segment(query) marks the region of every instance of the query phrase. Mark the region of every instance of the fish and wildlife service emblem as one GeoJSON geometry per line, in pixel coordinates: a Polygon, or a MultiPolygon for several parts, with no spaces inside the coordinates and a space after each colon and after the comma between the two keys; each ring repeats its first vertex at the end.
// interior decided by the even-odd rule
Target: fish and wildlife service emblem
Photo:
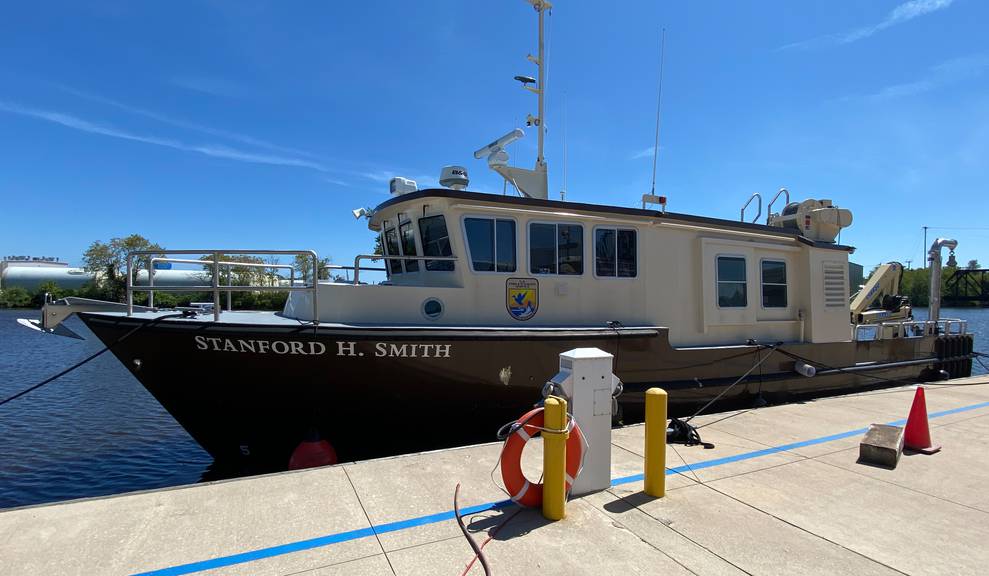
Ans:
{"type": "Polygon", "coordinates": [[[506,282],[506,302],[508,311],[511,316],[517,320],[524,321],[529,319],[535,315],[538,308],[538,280],[530,278],[509,278],[506,282]]]}

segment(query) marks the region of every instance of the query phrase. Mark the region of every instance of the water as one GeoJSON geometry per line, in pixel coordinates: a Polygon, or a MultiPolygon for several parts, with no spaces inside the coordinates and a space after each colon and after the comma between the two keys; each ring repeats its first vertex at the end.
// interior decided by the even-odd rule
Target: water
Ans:
{"type": "MultiPolygon", "coordinates": [[[[194,483],[217,474],[211,470],[211,458],[175,422],[109,352],[48,385],[0,408],[0,508],[10,507],[194,483]]],[[[74,316],[66,324],[87,340],[77,340],[38,333],[16,324],[16,317],[37,317],[39,312],[0,310],[0,398],[5,398],[56,373],[102,348],[100,342],[74,316]]],[[[976,335],[976,350],[989,354],[989,309],[944,309],[941,316],[968,319],[970,331],[976,335]]],[[[986,370],[976,362],[972,373],[985,374],[986,370]]],[[[927,318],[927,309],[917,309],[917,319],[927,318]]]]}
{"type": "MultiPolygon", "coordinates": [[[[0,508],[164,487],[199,482],[213,461],[109,352],[74,371],[33,392],[0,407],[0,508]]],[[[38,318],[38,311],[0,309],[0,397],[5,398],[64,369],[103,348],[99,340],[74,316],[66,324],[87,340],[74,340],[33,331],[15,323],[18,317],[38,318]]]]}

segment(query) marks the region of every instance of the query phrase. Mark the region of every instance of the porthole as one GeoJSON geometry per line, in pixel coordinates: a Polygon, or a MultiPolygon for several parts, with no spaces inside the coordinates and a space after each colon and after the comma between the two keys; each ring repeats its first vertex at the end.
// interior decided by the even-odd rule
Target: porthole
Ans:
{"type": "Polygon", "coordinates": [[[422,305],[422,313],[427,319],[432,320],[438,319],[443,315],[444,307],[441,301],[435,298],[427,298],[422,305]]]}

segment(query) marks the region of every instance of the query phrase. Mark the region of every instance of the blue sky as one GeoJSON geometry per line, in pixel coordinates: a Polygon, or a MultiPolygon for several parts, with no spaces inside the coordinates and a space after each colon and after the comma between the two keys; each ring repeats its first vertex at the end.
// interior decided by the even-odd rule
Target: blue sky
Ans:
{"type": "MultiPolygon", "coordinates": [[[[520,124],[536,103],[511,77],[535,72],[524,56],[535,51],[535,13],[524,1],[448,2],[85,2],[9,4],[0,23],[0,254],[54,255],[75,263],[90,242],[138,232],[170,248],[227,247],[313,249],[341,264],[372,246],[373,237],[349,210],[387,200],[387,178],[401,174],[434,186],[443,164],[466,165],[475,190],[501,193],[501,182],[472,151],[520,124]]],[[[551,192],[562,188],[565,101],[569,153],[568,200],[633,206],[650,185],[660,29],[667,30],[658,192],[669,196],[670,210],[734,219],[748,194],[788,187],[794,199],[827,198],[854,211],[855,222],[841,240],[859,247],[853,259],[869,266],[889,260],[921,262],[924,225],[953,228],[930,232],[959,239],[958,259],[989,262],[989,41],[985,32],[989,4],[976,0],[836,2],[626,2],[620,4],[558,1],[548,21],[547,144],[551,192]]],[[[511,149],[515,163],[532,165],[536,132],[511,149]]]]}

